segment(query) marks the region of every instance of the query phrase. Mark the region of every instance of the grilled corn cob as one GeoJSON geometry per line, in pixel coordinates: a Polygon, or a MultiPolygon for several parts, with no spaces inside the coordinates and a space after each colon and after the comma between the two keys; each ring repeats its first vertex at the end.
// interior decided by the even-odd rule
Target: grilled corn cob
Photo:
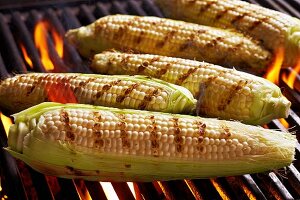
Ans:
{"type": "Polygon", "coordinates": [[[14,77],[3,80],[0,84],[0,105],[5,109],[14,113],[29,107],[45,101],[51,101],[65,103],[81,103],[99,105],[123,108],[129,108],[176,113],[190,113],[195,110],[196,102],[191,93],[185,88],[156,79],[152,79],[144,76],[112,76],[88,74],[78,74],[72,73],[68,74],[50,73],[31,73],[29,74],[17,75],[14,77]]]}
{"type": "Polygon", "coordinates": [[[130,54],[115,52],[107,52],[95,55],[91,66],[92,70],[98,73],[111,74],[126,74],[131,75],[136,74],[140,74],[157,78],[172,83],[180,85],[190,90],[196,99],[199,99],[197,109],[199,114],[203,116],[215,117],[219,117],[223,119],[230,119],[239,120],[249,124],[265,124],[276,118],[287,117],[289,109],[291,104],[282,94],[279,87],[267,80],[259,77],[232,69],[228,69],[215,65],[196,61],[170,57],[146,54],[130,54]]]}
{"type": "Polygon", "coordinates": [[[186,58],[209,62],[226,66],[242,68],[256,73],[260,73],[265,70],[270,61],[271,57],[270,53],[258,45],[257,43],[241,34],[226,30],[173,20],[155,17],[144,17],[124,15],[113,15],[101,18],[88,26],[68,31],[66,35],[67,40],[75,45],[83,56],[90,57],[96,53],[111,49],[126,50],[130,49],[136,52],[149,53],[170,56],[186,58]]]}
{"type": "Polygon", "coordinates": [[[285,56],[283,64],[283,67],[294,66],[299,58],[300,54],[300,20],[283,13],[265,8],[257,5],[238,0],[224,0],[220,1],[216,0],[156,0],[157,4],[161,7],[167,17],[173,18],[215,27],[224,28],[235,29],[251,36],[261,41],[264,46],[274,52],[280,47],[285,48],[285,56]]]}
{"type": "Polygon", "coordinates": [[[14,156],[24,161],[37,170],[45,174],[68,178],[81,178],[91,180],[118,181],[140,181],[167,180],[189,178],[202,178],[235,175],[260,172],[283,167],[293,162],[296,142],[295,136],[289,133],[270,130],[234,122],[196,117],[155,112],[131,110],[75,104],[44,103],[14,115],[15,123],[10,129],[7,150],[14,156]]]}

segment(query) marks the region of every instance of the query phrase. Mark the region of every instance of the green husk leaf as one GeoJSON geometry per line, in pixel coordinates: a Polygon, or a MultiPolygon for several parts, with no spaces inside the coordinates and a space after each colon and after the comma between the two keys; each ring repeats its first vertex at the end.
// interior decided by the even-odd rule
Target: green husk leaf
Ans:
{"type": "MultiPolygon", "coordinates": [[[[71,142],[59,140],[52,140],[44,136],[38,126],[34,127],[29,125],[29,121],[35,118],[39,122],[41,115],[53,110],[86,109],[94,111],[104,110],[116,113],[130,114],[163,115],[167,116],[170,114],[165,114],[152,112],[120,109],[86,105],[74,104],[43,103],[15,115],[15,123],[10,130],[9,137],[9,147],[5,149],[15,157],[24,161],[33,168],[42,173],[67,178],[81,178],[89,180],[122,181],[142,181],[165,180],[204,178],[237,175],[248,173],[262,172],[283,167],[288,165],[294,160],[295,136],[288,133],[268,130],[262,131],[262,128],[246,125],[236,122],[226,122],[227,125],[233,123],[230,127],[234,131],[245,129],[243,133],[256,138],[261,142],[256,145],[263,145],[268,149],[267,153],[260,155],[246,155],[242,157],[233,159],[195,161],[182,158],[170,158],[149,156],[127,155],[110,152],[105,153],[97,150],[75,145],[71,142]],[[20,122],[28,126],[27,134],[19,134],[24,128],[24,126],[19,126],[20,122]],[[21,148],[17,143],[20,136],[23,141],[21,148]]],[[[178,117],[194,118],[196,117],[185,115],[171,115],[178,117]]],[[[217,122],[220,122],[215,119],[209,119],[217,122]]]]}

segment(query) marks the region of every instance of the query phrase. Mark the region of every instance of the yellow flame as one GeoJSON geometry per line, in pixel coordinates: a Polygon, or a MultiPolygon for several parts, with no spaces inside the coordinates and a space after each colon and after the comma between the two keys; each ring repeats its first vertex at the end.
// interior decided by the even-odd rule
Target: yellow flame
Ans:
{"type": "Polygon", "coordinates": [[[211,182],[216,189],[223,200],[229,200],[230,199],[227,195],[223,190],[218,182],[213,179],[210,179],[211,182]]]}
{"type": "Polygon", "coordinates": [[[33,67],[33,64],[27,53],[27,52],[25,48],[22,44],[20,44],[21,50],[25,60],[32,70],[33,67]]]}
{"type": "Polygon", "coordinates": [[[54,41],[55,48],[60,58],[64,57],[63,56],[63,41],[61,36],[52,28],[52,31],[51,31],[54,41]]]}
{"type": "Polygon", "coordinates": [[[285,74],[284,73],[282,77],[284,82],[292,89],[294,89],[294,84],[296,80],[296,78],[300,71],[300,59],[298,59],[298,61],[296,65],[291,71],[289,75],[285,74]]]}
{"type": "Polygon", "coordinates": [[[268,70],[267,75],[266,73],[265,78],[278,85],[279,81],[280,70],[283,62],[284,56],[284,48],[277,48],[279,49],[275,52],[275,56],[274,61],[268,70]]]}
{"type": "Polygon", "coordinates": [[[36,25],[34,33],[34,39],[36,46],[39,50],[41,58],[41,61],[46,70],[53,70],[54,68],[54,66],[51,60],[50,59],[48,52],[49,47],[48,49],[47,36],[47,23],[43,21],[41,21],[36,25]]]}
{"type": "Polygon", "coordinates": [[[100,182],[101,185],[108,200],[117,200],[119,199],[111,183],[109,182],[100,182]]]}
{"type": "Polygon", "coordinates": [[[8,136],[10,125],[11,127],[12,123],[11,119],[0,112],[0,116],[2,123],[3,124],[6,135],[8,136]]]}
{"type": "Polygon", "coordinates": [[[279,120],[283,126],[287,129],[289,128],[289,124],[284,118],[280,118],[279,120]]]}
{"type": "Polygon", "coordinates": [[[55,28],[45,21],[39,21],[35,27],[34,36],[34,42],[40,53],[41,61],[46,70],[52,70],[54,69],[54,65],[51,60],[49,56],[49,48],[47,38],[48,32],[51,31],[51,34],[53,38],[54,42],[55,49],[60,58],[64,57],[63,56],[63,40],[62,38],[55,29],[55,28]]]}

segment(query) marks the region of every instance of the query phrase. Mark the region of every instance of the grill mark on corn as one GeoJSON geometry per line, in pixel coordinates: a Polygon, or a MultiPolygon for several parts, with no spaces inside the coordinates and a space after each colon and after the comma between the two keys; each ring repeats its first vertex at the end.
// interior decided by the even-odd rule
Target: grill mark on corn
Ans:
{"type": "Polygon", "coordinates": [[[165,36],[161,41],[157,42],[155,46],[158,48],[160,48],[164,47],[167,42],[172,38],[174,37],[174,36],[177,32],[176,30],[172,30],[172,31],[167,32],[165,36]]]}
{"type": "Polygon", "coordinates": [[[97,92],[95,96],[96,98],[97,99],[98,99],[106,92],[110,89],[112,89],[110,88],[117,85],[122,81],[120,80],[115,80],[117,81],[113,81],[110,83],[106,84],[102,87],[100,91],[97,92]]]}
{"type": "Polygon", "coordinates": [[[250,14],[245,12],[243,13],[242,13],[238,15],[229,22],[233,25],[235,25],[235,23],[238,23],[236,22],[240,21],[247,16],[250,16],[250,14]]]}
{"type": "Polygon", "coordinates": [[[229,138],[232,134],[230,131],[230,129],[227,125],[226,127],[226,124],[222,124],[221,123],[220,128],[222,131],[222,133],[221,133],[225,138],[229,138]]]}
{"type": "Polygon", "coordinates": [[[127,88],[123,90],[123,94],[117,96],[116,101],[118,103],[122,103],[126,97],[130,95],[134,89],[135,89],[141,85],[137,83],[135,83],[131,85],[127,88]]]}
{"type": "Polygon", "coordinates": [[[150,133],[151,149],[152,154],[154,157],[158,157],[159,155],[158,151],[159,147],[159,143],[157,130],[157,126],[156,122],[155,117],[154,115],[150,115],[149,118],[151,122],[151,126],[150,124],[147,128],[149,129],[150,133]]]}
{"type": "Polygon", "coordinates": [[[195,73],[198,68],[194,67],[195,68],[190,68],[187,73],[185,73],[179,76],[177,80],[176,79],[176,84],[179,85],[181,85],[191,74],[195,73]]]}
{"type": "MultiPolygon", "coordinates": [[[[38,76],[34,75],[29,78],[34,79],[38,78],[37,79],[37,81],[34,81],[32,84],[32,86],[27,88],[26,96],[28,96],[33,92],[36,87],[40,85],[45,77],[43,76],[38,76]]],[[[23,76],[19,76],[18,79],[18,80],[20,83],[23,76]]]]}
{"type": "Polygon", "coordinates": [[[143,36],[145,33],[143,30],[141,31],[140,32],[136,39],[135,38],[135,43],[138,44],[140,44],[142,41],[144,37],[143,36]]]}
{"type": "Polygon", "coordinates": [[[183,149],[183,136],[181,134],[181,128],[179,126],[179,118],[173,117],[175,118],[170,119],[172,120],[174,125],[173,124],[174,128],[174,140],[176,148],[176,152],[179,153],[181,153],[183,149]]]}
{"type": "Polygon", "coordinates": [[[83,87],[84,87],[89,83],[94,81],[95,80],[97,79],[92,77],[88,79],[83,81],[79,82],[78,86],[75,87],[73,91],[75,93],[76,93],[83,89],[83,87]]]}
{"type": "Polygon", "coordinates": [[[102,117],[100,112],[93,112],[93,116],[94,124],[92,130],[92,132],[93,134],[96,139],[97,140],[102,138],[103,136],[103,131],[101,129],[101,124],[99,122],[101,121],[102,117]]]}
{"type": "Polygon", "coordinates": [[[222,98],[219,107],[218,105],[218,110],[220,111],[224,111],[229,104],[230,104],[232,100],[239,90],[240,90],[247,85],[248,81],[246,81],[240,80],[237,84],[237,85],[232,86],[229,92],[228,91],[228,96],[223,99],[222,98]]]}
{"type": "Polygon", "coordinates": [[[221,70],[217,75],[213,75],[209,77],[208,78],[204,83],[200,84],[199,89],[199,94],[196,95],[197,100],[198,98],[197,107],[197,115],[205,114],[210,112],[210,108],[201,103],[203,98],[205,97],[206,90],[207,90],[210,85],[211,87],[212,82],[214,82],[218,77],[222,77],[223,76],[227,73],[229,73],[229,70],[221,70]]]}
{"type": "Polygon", "coordinates": [[[66,138],[67,142],[69,140],[73,142],[75,139],[75,135],[72,131],[71,129],[70,120],[68,112],[64,111],[66,110],[61,110],[61,115],[60,113],[61,120],[64,124],[65,123],[66,138]]]}
{"type": "Polygon", "coordinates": [[[154,57],[149,61],[147,61],[147,60],[142,63],[138,68],[137,73],[142,73],[147,67],[155,62],[160,60],[160,57],[154,57]]]}
{"type": "Polygon", "coordinates": [[[213,39],[208,43],[205,44],[205,47],[209,48],[213,48],[214,47],[224,40],[226,38],[220,37],[216,37],[218,38],[213,39]]]}
{"type": "Polygon", "coordinates": [[[224,9],[224,10],[220,12],[216,15],[214,20],[217,21],[219,20],[231,10],[227,8],[224,9]]]}
{"type": "Polygon", "coordinates": [[[196,121],[196,123],[199,129],[198,132],[199,136],[204,136],[205,134],[206,124],[200,121],[196,121]]]}
{"type": "Polygon", "coordinates": [[[76,169],[70,166],[67,166],[65,167],[67,171],[66,170],[66,174],[70,175],[85,176],[83,175],[87,175],[85,174],[81,171],[78,169],[76,169]]]}
{"type": "Polygon", "coordinates": [[[130,143],[128,137],[128,133],[126,129],[127,128],[127,124],[125,120],[126,119],[124,114],[118,114],[117,116],[119,121],[117,125],[118,125],[119,128],[121,133],[120,135],[122,142],[123,149],[124,148],[130,148],[130,143]]]}
{"type": "Polygon", "coordinates": [[[202,13],[205,12],[212,6],[218,2],[215,1],[209,1],[211,2],[207,2],[204,6],[200,8],[198,15],[204,14],[202,13]]]}
{"type": "Polygon", "coordinates": [[[268,17],[263,17],[265,18],[259,19],[253,22],[253,23],[249,28],[248,26],[248,31],[252,31],[256,28],[263,23],[267,22],[269,19],[268,17]]]}
{"type": "Polygon", "coordinates": [[[155,78],[156,78],[160,79],[163,75],[167,73],[167,71],[172,67],[170,66],[174,65],[178,63],[178,61],[174,61],[172,62],[167,63],[164,67],[163,67],[158,70],[155,76],[155,78]]]}
{"type": "MultiPolygon", "coordinates": [[[[185,51],[186,49],[192,46],[193,46],[194,41],[195,37],[195,35],[193,32],[184,43],[183,41],[183,44],[181,45],[180,46],[178,50],[179,50],[179,52],[185,51]]],[[[196,31],[198,32],[201,30],[196,31]]]]}
{"type": "Polygon", "coordinates": [[[142,73],[149,65],[149,62],[148,61],[144,61],[138,68],[137,71],[138,73],[142,73]]]}
{"type": "Polygon", "coordinates": [[[152,97],[156,97],[159,93],[160,89],[156,88],[155,89],[155,90],[151,92],[147,92],[144,98],[140,104],[139,103],[138,109],[143,110],[146,108],[152,99],[152,97]]]}

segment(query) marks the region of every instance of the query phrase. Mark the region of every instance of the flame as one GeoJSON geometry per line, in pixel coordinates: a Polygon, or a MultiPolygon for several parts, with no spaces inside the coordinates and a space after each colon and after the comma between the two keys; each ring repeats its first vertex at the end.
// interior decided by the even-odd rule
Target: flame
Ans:
{"type": "Polygon", "coordinates": [[[51,60],[50,59],[48,52],[49,50],[47,40],[47,35],[48,23],[41,21],[36,26],[34,32],[34,41],[36,45],[36,46],[39,50],[41,58],[41,61],[46,70],[53,70],[54,68],[54,66],[51,60]]]}
{"type": "Polygon", "coordinates": [[[22,45],[24,44],[20,44],[21,50],[25,60],[32,70],[33,68],[33,64],[29,56],[28,55],[26,50],[24,46],[22,45]]]}
{"type": "Polygon", "coordinates": [[[80,179],[75,179],[77,180],[73,180],[75,184],[75,186],[77,193],[80,197],[80,199],[87,200],[92,200],[92,197],[91,197],[89,192],[84,182],[84,180],[80,179]]]}
{"type": "Polygon", "coordinates": [[[63,40],[53,26],[50,26],[49,22],[43,21],[39,21],[35,27],[34,34],[34,41],[36,46],[40,53],[41,59],[41,61],[46,70],[50,71],[54,69],[54,65],[50,58],[49,53],[49,47],[47,38],[48,34],[48,32],[51,32],[52,37],[53,37],[55,49],[60,58],[64,57],[63,56],[63,40]]]}
{"type": "Polygon", "coordinates": [[[76,103],[78,102],[76,97],[72,89],[64,82],[67,82],[63,80],[61,81],[50,85],[46,87],[47,94],[48,98],[48,101],[55,102],[64,103],[76,103]]]}
{"type": "Polygon", "coordinates": [[[278,85],[279,84],[279,80],[280,70],[283,62],[284,56],[284,48],[281,47],[280,49],[279,47],[275,53],[275,57],[273,62],[269,68],[266,75],[265,74],[265,78],[278,85]]]}
{"type": "Polygon", "coordinates": [[[283,118],[279,118],[281,119],[278,119],[283,126],[287,129],[289,128],[289,123],[283,118]]]}
{"type": "Polygon", "coordinates": [[[210,179],[211,182],[218,192],[222,199],[229,199],[228,195],[223,190],[220,184],[214,179],[210,179]]]}
{"type": "Polygon", "coordinates": [[[100,186],[101,185],[108,200],[118,200],[119,198],[116,193],[111,183],[109,182],[100,182],[100,186]]]}
{"type": "Polygon", "coordinates": [[[8,117],[4,115],[4,114],[0,112],[0,116],[2,123],[3,124],[6,135],[8,136],[10,126],[12,125],[12,120],[8,117]]]}
{"type": "Polygon", "coordinates": [[[284,82],[292,89],[294,89],[294,85],[296,78],[300,71],[300,58],[299,58],[296,65],[291,71],[289,75],[287,77],[287,74],[283,74],[283,76],[282,77],[284,82]]]}

